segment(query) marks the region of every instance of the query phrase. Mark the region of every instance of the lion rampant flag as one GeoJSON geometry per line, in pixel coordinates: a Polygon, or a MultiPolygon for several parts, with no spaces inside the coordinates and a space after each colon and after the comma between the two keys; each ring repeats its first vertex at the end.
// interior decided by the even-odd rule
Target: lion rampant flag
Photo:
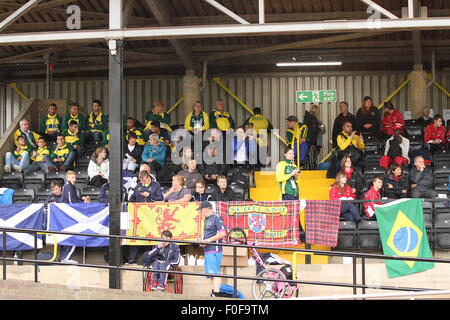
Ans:
{"type": "MultiPolygon", "coordinates": [[[[164,230],[168,230],[172,232],[173,240],[178,240],[195,241],[200,238],[202,234],[203,218],[200,211],[195,210],[199,207],[199,202],[187,202],[181,203],[173,202],[167,203],[155,202],[153,203],[128,203],[128,211],[130,215],[130,227],[126,232],[126,236],[133,237],[160,238],[161,234],[164,230]]],[[[152,245],[156,243],[151,241],[126,239],[126,245],[152,245]]]]}

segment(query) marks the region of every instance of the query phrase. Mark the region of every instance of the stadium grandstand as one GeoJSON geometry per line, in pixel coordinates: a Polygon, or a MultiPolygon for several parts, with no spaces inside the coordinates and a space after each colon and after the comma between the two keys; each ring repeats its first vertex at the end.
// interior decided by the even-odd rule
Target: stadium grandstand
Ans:
{"type": "MultiPolygon", "coordinates": [[[[106,289],[99,299],[110,299],[118,288],[124,293],[118,299],[211,299],[219,297],[254,299],[284,298],[351,299],[346,295],[373,294],[375,299],[401,299],[399,292],[406,291],[433,298],[438,292],[448,300],[450,285],[444,276],[449,269],[450,229],[450,88],[449,57],[450,2],[435,0],[96,0],[22,0],[0,2],[0,222],[3,280],[18,281],[26,289],[33,281],[71,289],[61,299],[91,298],[90,287],[106,289]],[[274,288],[264,277],[280,280],[274,288]],[[394,256],[412,259],[387,261],[394,256]],[[362,275],[356,271],[356,263],[362,267],[362,275]]],[[[11,298],[35,298],[24,291],[11,298]]]]}

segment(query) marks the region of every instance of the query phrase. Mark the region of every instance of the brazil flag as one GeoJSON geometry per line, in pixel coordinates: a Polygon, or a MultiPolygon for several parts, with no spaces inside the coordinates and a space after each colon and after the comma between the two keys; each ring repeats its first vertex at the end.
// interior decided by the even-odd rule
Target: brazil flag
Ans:
{"type": "MultiPolygon", "coordinates": [[[[408,257],[433,258],[432,257],[426,232],[421,199],[403,199],[380,205],[375,205],[375,212],[377,219],[384,255],[408,257]]],[[[428,262],[397,260],[385,260],[386,268],[390,278],[402,276],[430,269],[434,267],[434,263],[428,262]]]]}

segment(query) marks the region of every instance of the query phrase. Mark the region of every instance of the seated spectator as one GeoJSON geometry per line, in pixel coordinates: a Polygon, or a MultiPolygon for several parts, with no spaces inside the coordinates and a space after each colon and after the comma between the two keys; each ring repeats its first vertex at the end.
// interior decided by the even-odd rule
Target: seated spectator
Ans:
{"type": "MultiPolygon", "coordinates": [[[[352,189],[347,183],[347,174],[341,171],[337,175],[334,183],[330,190],[329,194],[330,200],[354,200],[356,199],[355,195],[352,191],[352,189]]],[[[341,204],[341,217],[345,220],[349,221],[358,222],[362,220],[357,208],[354,203],[347,202],[343,201],[341,204]]]]}
{"type": "Polygon", "coordinates": [[[62,131],[67,131],[69,127],[71,121],[75,121],[78,125],[78,130],[82,133],[85,129],[85,118],[83,114],[79,113],[79,105],[76,103],[74,103],[70,105],[70,112],[65,115],[63,119],[61,127],[62,131]]]}
{"type": "Polygon", "coordinates": [[[164,165],[164,161],[166,156],[166,147],[163,143],[159,141],[159,136],[156,134],[151,134],[149,138],[148,143],[146,144],[142,153],[142,161],[149,164],[151,170],[155,175],[159,172],[164,165]]]}
{"type": "MultiPolygon", "coordinates": [[[[62,201],[62,191],[63,183],[59,180],[53,180],[51,183],[50,187],[52,191],[52,193],[47,197],[46,202],[47,207],[49,203],[61,203],[62,201]]],[[[45,228],[46,226],[46,222],[45,224],[45,228]]]]}
{"type": "Polygon", "coordinates": [[[38,139],[38,149],[32,151],[31,159],[32,163],[24,172],[24,174],[28,174],[37,171],[41,170],[45,173],[49,173],[49,170],[54,171],[55,169],[54,165],[50,158],[50,152],[46,145],[46,141],[43,136],[38,139]]]}
{"type": "Polygon", "coordinates": [[[401,128],[401,134],[403,134],[403,127],[405,126],[405,122],[401,113],[396,110],[393,105],[390,101],[384,103],[384,115],[382,121],[382,139],[386,140],[393,136],[395,128],[401,128]],[[396,126],[399,124],[401,126],[396,126]]]}
{"type": "Polygon", "coordinates": [[[161,238],[164,240],[160,242],[150,251],[144,253],[141,259],[142,265],[146,266],[151,264],[152,275],[152,279],[151,290],[154,291],[156,290],[163,291],[166,289],[166,284],[168,273],[157,271],[165,271],[169,270],[171,266],[175,266],[179,264],[180,260],[180,248],[176,243],[172,242],[163,242],[166,240],[172,240],[172,233],[168,230],[162,231],[161,238]]]}
{"type": "Polygon", "coordinates": [[[14,171],[21,172],[28,168],[30,164],[30,160],[33,149],[26,144],[25,136],[18,136],[16,142],[17,145],[11,152],[7,152],[5,156],[5,162],[4,171],[7,173],[11,172],[12,168],[14,171]]]}
{"type": "Polygon", "coordinates": [[[193,194],[195,191],[197,182],[203,181],[203,177],[201,173],[197,170],[197,165],[195,159],[191,159],[191,160],[187,162],[186,167],[177,174],[180,175],[184,177],[186,186],[193,194]]]}
{"type": "Polygon", "coordinates": [[[211,111],[209,115],[209,118],[210,128],[216,128],[220,130],[221,131],[225,131],[229,129],[235,129],[235,125],[234,121],[232,117],[229,113],[225,111],[225,107],[224,100],[220,99],[218,99],[216,103],[216,110],[211,111]]]}
{"type": "Polygon", "coordinates": [[[244,130],[244,127],[241,126],[236,129],[236,135],[233,142],[233,159],[234,163],[239,165],[242,164],[256,164],[257,160],[256,156],[257,148],[256,135],[251,135],[247,136],[244,130]]]}
{"type": "Polygon", "coordinates": [[[50,158],[54,165],[56,171],[65,171],[68,169],[74,169],[75,154],[71,145],[68,145],[65,140],[65,136],[61,134],[58,134],[57,139],[57,146],[52,150],[50,154],[50,158]]]}
{"type": "Polygon", "coordinates": [[[185,180],[183,176],[179,175],[176,175],[172,177],[172,185],[168,192],[167,191],[164,195],[164,201],[172,202],[173,201],[177,201],[186,202],[190,201],[191,197],[191,192],[185,185],[185,180]]]}
{"type": "Polygon", "coordinates": [[[83,152],[84,144],[84,135],[82,131],[81,133],[78,127],[78,123],[74,120],[70,120],[70,122],[67,130],[63,131],[64,137],[65,135],[65,140],[68,145],[71,145],[74,150],[76,157],[76,159],[78,159],[82,156],[83,152]]]}
{"type": "Polygon", "coordinates": [[[171,143],[171,132],[165,128],[161,128],[161,124],[158,120],[154,120],[150,122],[150,129],[147,134],[158,134],[160,141],[164,143],[167,148],[169,152],[171,147],[170,141],[171,143]]]}
{"type": "Polygon", "coordinates": [[[143,129],[148,131],[151,122],[155,120],[159,121],[161,124],[161,128],[165,128],[167,130],[171,132],[172,130],[170,127],[170,115],[166,112],[164,112],[164,103],[161,101],[158,100],[154,101],[152,110],[147,112],[145,116],[146,127],[143,129]]]}
{"type": "Polygon", "coordinates": [[[193,111],[188,114],[185,119],[184,128],[193,134],[197,132],[204,132],[210,128],[209,116],[206,112],[202,110],[202,106],[200,101],[196,101],[192,107],[193,111]]]}
{"type": "MultiPolygon", "coordinates": [[[[202,144],[203,156],[203,162],[209,157],[208,163],[214,162],[220,164],[227,164],[227,153],[226,155],[227,148],[226,143],[225,134],[218,129],[214,128],[209,130],[205,133],[203,137],[205,141],[204,140],[202,144]]],[[[194,151],[195,145],[191,145],[191,149],[194,151]]]]}
{"type": "Polygon", "coordinates": [[[423,107],[422,116],[417,119],[417,124],[422,126],[425,128],[430,124],[433,122],[433,118],[430,117],[430,108],[427,106],[423,107]]]}
{"type": "Polygon", "coordinates": [[[19,127],[20,128],[15,131],[13,139],[14,139],[14,143],[17,147],[17,137],[20,136],[24,136],[26,145],[31,149],[36,149],[37,147],[37,141],[40,136],[40,135],[34,132],[29,129],[29,121],[26,119],[22,119],[19,123],[19,127]]]}
{"type": "Polygon", "coordinates": [[[294,161],[298,161],[303,162],[305,159],[308,149],[308,145],[306,141],[308,136],[308,128],[305,124],[299,123],[298,118],[292,115],[287,118],[287,126],[288,128],[286,132],[286,141],[289,147],[293,148],[295,156],[294,161]],[[298,150],[297,145],[301,145],[298,150]]]}
{"type": "Polygon", "coordinates": [[[349,110],[348,103],[344,101],[340,101],[339,104],[340,113],[336,119],[334,120],[332,132],[332,140],[333,148],[337,148],[337,136],[341,133],[344,123],[348,121],[352,123],[352,128],[356,128],[356,120],[355,116],[348,111],[349,110]]]}
{"type": "Polygon", "coordinates": [[[135,119],[131,117],[128,117],[126,121],[126,131],[124,135],[124,140],[128,142],[128,135],[132,132],[136,135],[137,139],[137,143],[138,145],[143,147],[146,143],[147,139],[148,141],[147,135],[144,131],[144,130],[135,126],[135,119]]]}
{"type": "Polygon", "coordinates": [[[282,196],[282,200],[299,200],[299,191],[297,182],[300,172],[300,171],[295,164],[294,159],[295,158],[294,149],[287,147],[285,150],[284,155],[285,159],[277,164],[276,169],[276,180],[279,184],[281,191],[282,196]]]}
{"type": "Polygon", "coordinates": [[[106,116],[102,112],[102,101],[95,99],[92,103],[92,111],[87,115],[86,120],[85,129],[86,127],[85,138],[86,142],[93,140],[98,145],[102,144],[103,135],[108,128],[108,121],[106,116]]]}
{"type": "Polygon", "coordinates": [[[207,194],[205,193],[206,187],[206,182],[202,180],[196,183],[196,188],[194,193],[192,194],[191,201],[201,201],[199,202],[206,201],[212,201],[211,198],[211,194],[207,194]]]}
{"type": "Polygon", "coordinates": [[[341,160],[344,156],[348,156],[352,159],[352,164],[362,168],[365,166],[363,156],[363,151],[365,147],[363,137],[361,131],[359,135],[353,130],[351,122],[348,121],[344,123],[342,132],[338,135],[337,140],[337,158],[341,160]]]}
{"type": "Polygon", "coordinates": [[[235,201],[236,199],[236,195],[231,189],[228,185],[228,182],[226,176],[222,175],[221,175],[217,177],[217,181],[218,189],[214,190],[211,195],[211,201],[235,201]]]}
{"type": "Polygon", "coordinates": [[[356,119],[356,130],[360,133],[368,133],[373,136],[379,139],[380,137],[381,129],[380,124],[381,118],[379,109],[373,104],[371,97],[366,96],[363,101],[363,105],[358,110],[355,117],[356,119]]]}
{"type": "Polygon", "coordinates": [[[412,166],[409,172],[409,181],[411,189],[411,198],[435,198],[436,194],[433,188],[433,174],[431,169],[425,165],[424,157],[418,155],[414,160],[414,166],[412,166]]]}
{"type": "Polygon", "coordinates": [[[400,164],[395,163],[390,166],[390,172],[385,176],[384,183],[384,194],[387,198],[394,199],[406,198],[407,196],[409,185],[407,178],[402,176],[402,168],[400,164]]]}
{"type": "Polygon", "coordinates": [[[52,142],[56,141],[57,134],[61,133],[62,119],[59,115],[56,114],[57,110],[56,104],[52,103],[48,109],[48,114],[42,117],[40,124],[40,132],[47,142],[53,141],[52,142]]]}
{"type": "Polygon", "coordinates": [[[100,190],[98,198],[98,202],[101,203],[108,205],[110,200],[109,199],[109,190],[110,192],[109,179],[107,182],[102,185],[100,190]]]}
{"type": "Polygon", "coordinates": [[[123,159],[123,170],[127,170],[134,173],[139,166],[142,158],[142,148],[137,143],[137,138],[136,133],[132,132],[128,134],[128,143],[124,144],[123,151],[124,154],[123,159]]]}
{"type": "Polygon", "coordinates": [[[152,181],[151,176],[149,172],[145,170],[141,170],[139,173],[139,178],[140,182],[137,185],[134,191],[129,200],[129,202],[146,202],[163,201],[164,197],[162,192],[161,187],[157,181],[152,181]]]}
{"type": "Polygon", "coordinates": [[[431,153],[434,154],[434,152],[447,148],[446,144],[445,135],[446,135],[445,128],[443,125],[443,119],[441,115],[438,114],[433,117],[433,122],[426,127],[424,139],[431,153]]]}
{"type": "Polygon", "coordinates": [[[394,163],[398,164],[402,166],[409,163],[409,140],[401,135],[402,131],[402,127],[401,124],[397,123],[393,132],[395,134],[387,140],[386,143],[384,155],[380,160],[380,166],[384,167],[387,171],[390,164],[394,163]]]}
{"type": "Polygon", "coordinates": [[[370,218],[376,218],[375,215],[375,211],[374,204],[382,204],[378,202],[374,202],[374,200],[380,200],[381,198],[381,192],[383,185],[383,176],[379,175],[375,175],[372,181],[372,185],[365,195],[364,200],[373,200],[370,202],[364,202],[364,206],[366,215],[370,218]]]}
{"type": "Polygon", "coordinates": [[[357,169],[356,171],[352,165],[352,161],[350,157],[348,156],[344,156],[341,161],[340,164],[340,170],[347,175],[347,183],[350,187],[352,191],[353,195],[354,194],[360,199],[362,195],[361,190],[363,189],[364,185],[364,179],[357,169]]]}
{"type": "Polygon", "coordinates": [[[109,176],[109,160],[105,157],[107,157],[106,149],[102,147],[98,147],[93,154],[89,163],[87,171],[89,178],[89,185],[100,188],[104,183],[108,182],[109,176]]]}

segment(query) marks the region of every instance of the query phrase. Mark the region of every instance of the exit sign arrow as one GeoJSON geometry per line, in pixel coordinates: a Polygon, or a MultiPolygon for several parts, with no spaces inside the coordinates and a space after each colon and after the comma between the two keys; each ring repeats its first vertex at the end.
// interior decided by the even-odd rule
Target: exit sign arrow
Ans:
{"type": "Polygon", "coordinates": [[[309,103],[330,102],[336,102],[337,100],[337,91],[335,90],[315,90],[313,91],[297,91],[296,93],[296,97],[297,103],[309,103]]]}

